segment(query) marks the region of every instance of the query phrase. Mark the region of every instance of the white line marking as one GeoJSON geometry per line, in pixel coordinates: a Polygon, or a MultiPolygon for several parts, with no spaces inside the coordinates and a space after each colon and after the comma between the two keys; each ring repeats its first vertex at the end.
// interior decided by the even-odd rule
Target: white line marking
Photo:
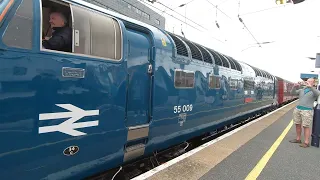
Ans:
{"type": "Polygon", "coordinates": [[[274,111],[263,116],[244,125],[225,134],[219,137],[200,146],[188,152],[169,161],[159,166],[136,177],[130,180],[143,180],[150,177],[159,172],[176,163],[194,154],[211,145],[225,138],[230,136],[239,131],[267,117],[280,110],[297,101],[297,100],[294,101],[274,111]]]}

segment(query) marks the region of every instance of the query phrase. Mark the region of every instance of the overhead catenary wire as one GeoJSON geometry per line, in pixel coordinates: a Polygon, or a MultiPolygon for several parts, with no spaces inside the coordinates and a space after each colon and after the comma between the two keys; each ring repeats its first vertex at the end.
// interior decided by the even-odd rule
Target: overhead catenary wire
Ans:
{"type": "Polygon", "coordinates": [[[272,10],[273,9],[282,8],[286,6],[287,5],[279,5],[277,6],[268,8],[255,11],[246,13],[239,15],[243,17],[244,16],[253,14],[258,13],[265,11],[272,10]]]}
{"type": "Polygon", "coordinates": [[[197,23],[183,15],[177,12],[173,9],[158,1],[156,1],[157,3],[169,9],[179,15],[187,19],[193,23],[204,29],[208,31],[208,29],[197,23]]]}
{"type": "MultiPolygon", "coordinates": [[[[201,32],[203,32],[203,30],[201,30],[184,21],[174,16],[173,15],[163,11],[163,10],[160,9],[148,3],[148,4],[146,3],[142,0],[137,0],[139,1],[158,10],[158,11],[163,12],[168,15],[181,22],[201,32]]],[[[224,42],[212,36],[209,36],[212,38],[222,43],[224,43],[224,42]]],[[[207,31],[209,31],[208,29],[207,31]]]]}
{"type": "MultiPolygon", "coordinates": [[[[163,12],[166,14],[181,22],[186,24],[191,27],[201,32],[203,31],[199,29],[188,23],[187,23],[184,21],[178,18],[177,18],[171,14],[170,14],[166,12],[163,12]]],[[[161,12],[162,10],[150,4],[148,4],[146,5],[150,6],[156,9],[161,12]]],[[[146,4],[146,3],[142,0],[137,0],[140,1],[145,4],[146,4]]]]}
{"type": "Polygon", "coordinates": [[[239,17],[238,16],[239,20],[244,26],[253,38],[257,43],[259,46],[260,48],[261,46],[259,42],[248,28],[245,24],[240,16],[239,17]]]}
{"type": "Polygon", "coordinates": [[[208,0],[205,0],[215,8],[218,10],[227,17],[232,20],[233,19],[224,12],[220,9],[219,9],[217,5],[215,5],[208,0]]]}
{"type": "MultiPolygon", "coordinates": [[[[94,2],[106,8],[110,8],[105,4],[96,0],[91,0],[94,2]]],[[[127,7],[122,7],[121,9],[117,9],[117,11],[115,12],[122,13],[119,11],[121,11],[125,8],[127,7]]],[[[129,2],[123,1],[131,5],[132,6],[136,5],[138,2],[138,1],[132,4],[128,3],[129,2]]],[[[116,11],[114,10],[112,9],[112,11],[116,11]]]]}
{"type": "Polygon", "coordinates": [[[259,42],[252,33],[246,25],[243,20],[240,16],[239,14],[240,10],[240,1],[242,0],[239,0],[238,3],[238,18],[239,20],[244,26],[253,38],[257,43],[259,46],[260,48],[261,46],[261,44],[259,42]]]}
{"type": "Polygon", "coordinates": [[[196,0],[191,0],[186,3],[184,3],[175,8],[175,9],[181,7],[185,6],[194,1],[196,0]]]}
{"type": "MultiPolygon", "coordinates": [[[[252,33],[244,23],[240,16],[244,16],[246,15],[253,14],[269,10],[277,8],[284,7],[285,5],[268,8],[252,12],[247,13],[240,15],[240,0],[239,0],[238,5],[239,3],[238,14],[238,18],[240,21],[248,31],[252,37],[256,40],[260,47],[261,47],[259,42],[256,39],[252,33]]],[[[169,9],[175,13],[176,13],[200,27],[207,31],[209,31],[208,29],[192,20],[181,14],[177,12],[173,9],[162,3],[158,1],[154,1],[151,3],[156,2],[168,9],[169,9]]],[[[179,21],[201,32],[204,32],[198,28],[197,28],[189,23],[186,22],[186,20],[184,21],[176,17],[171,14],[164,12],[167,10],[161,10],[158,8],[149,4],[147,5],[149,5],[163,13],[165,13],[170,16],[179,21]]],[[[215,5],[208,0],[206,0],[207,2],[213,6],[216,10],[216,18],[217,20],[217,11],[219,11],[227,17],[231,19],[231,20],[233,19],[220,9],[219,10],[218,5],[224,4],[224,3],[229,1],[230,0],[225,0],[221,2],[217,5],[215,5]]],[[[185,6],[190,3],[196,0],[191,0],[187,2],[177,7],[177,8],[181,6],[185,6]]],[[[106,5],[96,0],[92,0],[95,2],[105,7],[107,7],[106,5]]],[[[144,3],[144,1],[142,0],[138,0],[138,1],[132,4],[132,5],[135,4],[140,1],[144,3]]],[[[216,25],[219,29],[220,27],[216,20],[216,25]]],[[[215,39],[221,42],[223,41],[213,37],[215,39]]]]}
{"type": "Polygon", "coordinates": [[[240,0],[238,2],[238,17],[240,13],[240,0]]]}
{"type": "Polygon", "coordinates": [[[221,2],[217,5],[219,6],[231,0],[225,0],[221,2]]]}

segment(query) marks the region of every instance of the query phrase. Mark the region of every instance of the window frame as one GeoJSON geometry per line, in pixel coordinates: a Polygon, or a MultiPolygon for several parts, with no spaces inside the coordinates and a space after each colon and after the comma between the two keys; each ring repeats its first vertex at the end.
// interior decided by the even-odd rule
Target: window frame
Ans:
{"type": "Polygon", "coordinates": [[[244,79],[243,84],[243,89],[246,90],[255,90],[256,89],[256,85],[254,80],[252,80],[244,79]],[[252,87],[248,88],[244,88],[247,86],[245,86],[247,81],[248,82],[249,82],[253,84],[252,87]]]}
{"type": "MultiPolygon", "coordinates": [[[[1,22],[0,23],[0,29],[2,29],[2,34],[0,46],[6,50],[9,50],[19,52],[34,52],[34,47],[36,47],[35,34],[37,27],[34,19],[35,19],[36,14],[37,14],[34,8],[34,1],[31,2],[33,9],[32,19],[32,23],[31,28],[32,26],[31,39],[31,46],[30,48],[26,48],[22,47],[11,46],[6,43],[5,44],[4,38],[8,30],[8,28],[10,25],[20,7],[25,0],[21,0],[18,3],[14,0],[13,1],[8,10],[5,14],[1,22]]],[[[10,3],[9,3],[5,5],[8,6],[9,6],[10,3]]],[[[13,0],[7,0],[10,2],[13,0]]]]}
{"type": "Polygon", "coordinates": [[[2,5],[4,6],[1,8],[0,8],[2,11],[2,13],[0,15],[0,26],[2,25],[7,16],[7,15],[11,9],[14,5],[15,1],[13,0],[8,0],[8,2],[3,2],[3,1],[0,3],[7,3],[2,5]]]}
{"type": "Polygon", "coordinates": [[[215,90],[220,89],[221,89],[221,76],[213,74],[210,74],[209,76],[208,85],[209,89],[217,89],[215,90]],[[220,83],[219,87],[212,87],[210,86],[211,82],[211,77],[218,79],[219,79],[219,85],[220,83]]]}
{"type": "MultiPolygon", "coordinates": [[[[195,72],[190,70],[179,69],[175,69],[174,72],[174,77],[173,81],[174,83],[174,87],[177,89],[193,89],[195,86],[195,72]],[[179,71],[187,73],[192,73],[193,75],[193,86],[191,87],[187,87],[185,86],[181,87],[177,87],[175,81],[176,83],[176,72],[179,71]]],[[[185,81],[185,78],[184,79],[185,81]]]]}
{"type": "Polygon", "coordinates": [[[230,89],[235,90],[237,90],[239,86],[239,80],[237,79],[230,78],[230,85],[229,83],[230,89]],[[231,82],[234,82],[235,84],[235,86],[231,86],[231,82]]]}
{"type": "Polygon", "coordinates": [[[42,47],[42,28],[44,23],[43,22],[43,17],[42,0],[39,0],[40,23],[39,30],[39,51],[42,53],[53,53],[59,55],[68,55],[78,57],[94,59],[100,60],[104,61],[121,62],[124,60],[124,36],[122,24],[120,22],[117,18],[95,9],[86,7],[81,5],[82,4],[77,4],[63,0],[51,0],[49,1],[63,5],[67,4],[70,9],[72,25],[72,52],[67,52],[54,50],[46,49],[42,47]],[[120,31],[120,40],[121,44],[120,49],[120,58],[118,59],[107,58],[103,57],[90,55],[86,54],[74,53],[75,45],[74,47],[75,39],[75,33],[73,25],[74,23],[74,17],[73,10],[72,6],[76,6],[85,10],[92,11],[100,15],[110,18],[114,20],[118,23],[120,31]]]}
{"type": "Polygon", "coordinates": [[[160,25],[160,20],[158,19],[156,19],[156,24],[159,25],[160,25]]]}

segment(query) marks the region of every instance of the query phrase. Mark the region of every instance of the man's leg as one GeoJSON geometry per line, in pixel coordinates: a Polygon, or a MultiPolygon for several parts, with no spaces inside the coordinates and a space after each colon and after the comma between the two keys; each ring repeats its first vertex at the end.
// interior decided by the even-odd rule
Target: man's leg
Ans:
{"type": "Polygon", "coordinates": [[[310,132],[310,128],[313,118],[313,110],[303,110],[305,111],[301,112],[302,120],[302,124],[304,128],[304,144],[301,145],[301,147],[308,147],[310,141],[309,141],[311,133],[310,132]]]}
{"type": "Polygon", "coordinates": [[[300,110],[299,110],[295,108],[293,112],[293,122],[295,123],[296,127],[296,139],[292,140],[289,141],[292,143],[301,143],[301,128],[302,130],[301,126],[302,122],[300,110]]]}
{"type": "Polygon", "coordinates": [[[296,124],[296,140],[299,141],[301,140],[301,131],[302,129],[301,124],[296,124]]]}
{"type": "Polygon", "coordinates": [[[310,140],[309,142],[310,134],[310,128],[308,127],[304,127],[304,131],[305,141],[304,142],[305,144],[309,144],[310,140]]]}

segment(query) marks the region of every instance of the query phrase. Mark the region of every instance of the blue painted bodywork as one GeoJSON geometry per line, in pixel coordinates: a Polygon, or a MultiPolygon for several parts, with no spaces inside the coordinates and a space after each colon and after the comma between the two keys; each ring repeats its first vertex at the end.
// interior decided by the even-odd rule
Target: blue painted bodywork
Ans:
{"type": "Polygon", "coordinates": [[[312,78],[318,79],[318,74],[311,74],[301,73],[300,76],[301,79],[305,79],[312,78]]]}
{"type": "MultiPolygon", "coordinates": [[[[271,106],[275,99],[276,90],[275,81],[256,76],[254,72],[249,66],[250,72],[243,70],[242,72],[197,60],[175,54],[175,47],[174,42],[166,32],[118,14],[93,6],[81,1],[67,1],[100,11],[115,17],[120,21],[123,37],[123,52],[122,59],[118,62],[55,52],[40,51],[40,5],[39,1],[33,1],[34,12],[33,39],[32,49],[28,50],[10,47],[0,41],[0,175],[1,179],[79,179],[119,166],[123,163],[125,145],[127,144],[128,127],[149,124],[149,133],[146,143],[145,157],[152,153],[182,142],[188,139],[216,129],[237,121],[242,117],[271,106]],[[79,129],[87,135],[75,137],[59,132],[39,134],[39,127],[59,124],[67,119],[39,121],[39,114],[59,112],[67,112],[55,104],[71,104],[84,110],[99,110],[99,116],[85,117],[78,122],[99,120],[99,126],[79,129]],[[195,88],[185,89],[174,88],[174,72],[175,68],[195,71],[195,88]],[[62,67],[80,68],[85,70],[85,78],[67,78],[62,76],[62,67]],[[187,112],[187,117],[182,126],[179,122],[179,114],[174,113],[174,106],[191,105],[193,106],[192,111],[187,112]],[[221,89],[208,88],[210,72],[221,77],[221,89]],[[70,157],[63,155],[64,149],[74,144],[80,148],[79,152],[75,155],[70,157]],[[256,84],[263,84],[253,89],[243,89],[243,82],[244,78],[253,78],[256,84]],[[230,89],[229,78],[235,79],[240,82],[236,89],[230,89]],[[253,102],[245,103],[245,98],[252,98],[253,102]],[[152,73],[148,73],[149,65],[152,65],[152,73]]],[[[15,2],[0,29],[2,37],[21,0],[15,2]]],[[[240,63],[245,70],[245,63],[240,63]]]]}

